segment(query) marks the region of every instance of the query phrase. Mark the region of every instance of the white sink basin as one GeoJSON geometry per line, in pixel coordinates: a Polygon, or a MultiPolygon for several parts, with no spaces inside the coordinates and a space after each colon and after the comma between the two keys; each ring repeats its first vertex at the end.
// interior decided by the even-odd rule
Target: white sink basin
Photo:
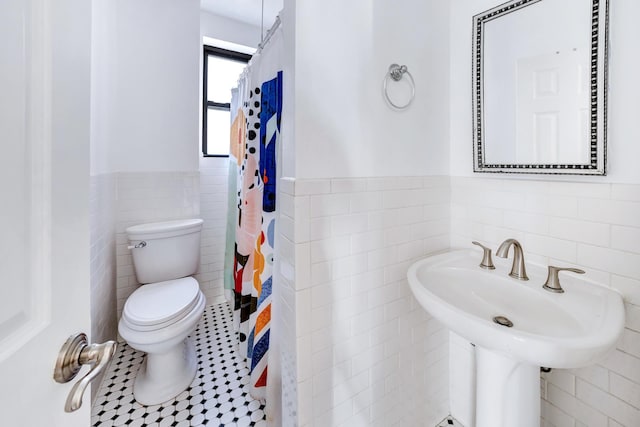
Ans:
{"type": "Polygon", "coordinates": [[[470,250],[456,250],[428,257],[413,264],[407,274],[411,289],[423,308],[453,331],[477,345],[533,365],[557,368],[576,368],[596,363],[614,346],[624,327],[624,308],[621,296],[616,292],[571,273],[560,273],[560,280],[565,293],[559,294],[546,291],[541,287],[546,278],[546,267],[527,264],[530,280],[525,282],[508,276],[511,260],[495,258],[496,270],[485,270],[478,267],[482,253],[470,250]],[[494,316],[505,316],[514,323],[512,327],[501,326],[493,321],[494,316]]]}

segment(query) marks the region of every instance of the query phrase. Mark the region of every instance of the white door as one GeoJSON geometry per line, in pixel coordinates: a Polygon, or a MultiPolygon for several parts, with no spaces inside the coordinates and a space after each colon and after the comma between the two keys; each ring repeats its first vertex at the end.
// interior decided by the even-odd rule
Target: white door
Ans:
{"type": "Polygon", "coordinates": [[[516,151],[517,163],[589,163],[588,143],[590,126],[589,119],[589,57],[586,51],[578,49],[519,59],[517,63],[517,72],[516,151]]]}
{"type": "Polygon", "coordinates": [[[0,221],[0,426],[42,426],[87,427],[90,423],[90,396],[86,394],[82,409],[70,414],[64,412],[65,399],[73,383],[59,384],[53,381],[53,371],[58,351],[70,334],[90,331],[89,298],[89,128],[90,2],[83,0],[1,0],[0,5],[0,221]]]}

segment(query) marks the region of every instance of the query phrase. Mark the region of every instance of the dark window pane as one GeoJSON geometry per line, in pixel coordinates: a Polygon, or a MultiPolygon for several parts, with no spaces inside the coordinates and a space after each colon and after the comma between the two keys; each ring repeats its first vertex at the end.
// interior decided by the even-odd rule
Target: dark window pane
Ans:
{"type": "Polygon", "coordinates": [[[203,156],[225,156],[229,154],[230,115],[228,110],[231,99],[231,89],[237,86],[238,79],[251,56],[247,54],[210,46],[204,46],[204,62],[205,72],[203,76],[203,127],[202,138],[203,156]]]}

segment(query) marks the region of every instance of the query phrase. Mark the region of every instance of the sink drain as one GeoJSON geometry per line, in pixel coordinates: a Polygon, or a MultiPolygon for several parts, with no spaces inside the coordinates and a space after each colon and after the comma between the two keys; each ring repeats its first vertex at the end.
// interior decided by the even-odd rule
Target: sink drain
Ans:
{"type": "Polygon", "coordinates": [[[507,317],[501,316],[495,316],[494,318],[493,316],[493,321],[498,324],[503,325],[501,326],[511,327],[514,325],[513,324],[507,317]]]}

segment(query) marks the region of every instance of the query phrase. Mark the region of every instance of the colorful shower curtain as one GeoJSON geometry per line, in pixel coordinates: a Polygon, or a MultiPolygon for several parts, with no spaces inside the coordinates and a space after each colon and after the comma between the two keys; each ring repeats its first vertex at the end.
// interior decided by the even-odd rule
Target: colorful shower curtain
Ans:
{"type": "Polygon", "coordinates": [[[254,56],[240,78],[238,87],[232,91],[231,112],[231,130],[229,180],[229,205],[225,265],[225,284],[226,294],[234,312],[234,326],[237,332],[240,353],[246,358],[250,374],[250,392],[254,398],[265,399],[270,331],[276,209],[277,156],[280,139],[280,126],[282,110],[282,72],[279,68],[280,58],[281,30],[277,29],[262,53],[254,56]]]}

